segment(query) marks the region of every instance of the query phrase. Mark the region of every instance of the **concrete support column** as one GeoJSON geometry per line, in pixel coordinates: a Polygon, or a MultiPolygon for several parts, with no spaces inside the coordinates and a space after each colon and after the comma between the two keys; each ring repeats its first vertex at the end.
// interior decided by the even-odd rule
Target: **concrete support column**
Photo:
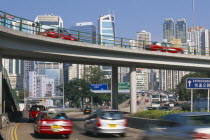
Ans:
{"type": "Polygon", "coordinates": [[[2,114],[2,100],[3,94],[2,83],[3,85],[2,80],[2,68],[3,70],[2,61],[2,57],[0,54],[0,114],[2,114]]]}
{"type": "Polygon", "coordinates": [[[118,67],[116,66],[112,66],[112,78],[110,79],[112,79],[111,83],[112,89],[111,88],[112,92],[111,95],[112,109],[118,109],[118,67]]]}
{"type": "Polygon", "coordinates": [[[136,68],[137,67],[133,66],[131,67],[130,68],[130,93],[131,91],[130,96],[130,112],[131,114],[136,113],[137,109],[137,105],[136,92],[136,68]]]}

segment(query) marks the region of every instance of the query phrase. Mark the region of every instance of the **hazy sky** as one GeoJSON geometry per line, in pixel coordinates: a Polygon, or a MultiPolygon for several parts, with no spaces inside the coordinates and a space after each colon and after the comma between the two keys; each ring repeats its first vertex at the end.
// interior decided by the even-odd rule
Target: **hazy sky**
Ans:
{"type": "MultiPolygon", "coordinates": [[[[170,17],[176,21],[181,18],[185,18],[189,27],[192,26],[192,0],[32,0],[1,0],[0,6],[0,10],[21,17],[32,20],[34,20],[37,15],[52,14],[61,16],[64,22],[64,27],[68,28],[73,25],[77,22],[94,22],[95,25],[97,25],[97,20],[100,15],[105,15],[113,12],[114,11],[116,19],[116,37],[122,37],[136,39],[136,33],[145,30],[151,32],[153,41],[158,41],[162,40],[163,33],[162,32],[164,19],[170,17]]],[[[210,28],[210,0],[195,0],[195,25],[203,26],[208,29],[210,28]]]]}

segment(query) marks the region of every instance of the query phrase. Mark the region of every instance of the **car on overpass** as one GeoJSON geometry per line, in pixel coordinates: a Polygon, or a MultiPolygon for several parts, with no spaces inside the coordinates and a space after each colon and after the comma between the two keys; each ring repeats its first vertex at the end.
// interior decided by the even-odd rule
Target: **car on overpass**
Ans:
{"type": "Polygon", "coordinates": [[[172,45],[168,43],[164,43],[152,42],[154,43],[145,45],[145,50],[155,51],[164,52],[175,53],[179,53],[183,54],[184,52],[185,51],[181,48],[176,47],[172,47],[172,45]]]}
{"type": "Polygon", "coordinates": [[[45,31],[40,33],[40,35],[54,38],[59,38],[59,35],[61,39],[69,40],[74,41],[78,41],[78,39],[68,32],[68,31],[63,29],[59,29],[59,30],[55,28],[49,28],[51,29],[46,29],[45,31]]]}
{"type": "Polygon", "coordinates": [[[161,122],[154,127],[154,125],[149,128],[149,130],[145,132],[143,136],[143,140],[191,140],[197,140],[210,139],[210,113],[206,112],[189,112],[185,113],[178,113],[166,115],[162,120],[159,121],[161,122]]]}

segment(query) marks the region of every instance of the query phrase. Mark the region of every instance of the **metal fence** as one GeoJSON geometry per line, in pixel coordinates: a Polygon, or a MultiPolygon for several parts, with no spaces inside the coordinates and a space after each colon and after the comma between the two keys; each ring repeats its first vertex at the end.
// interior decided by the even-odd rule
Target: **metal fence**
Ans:
{"type": "MultiPolygon", "coordinates": [[[[147,46],[154,43],[149,41],[132,39],[125,38],[112,36],[108,36],[97,34],[96,33],[96,37],[92,37],[92,34],[87,32],[83,32],[75,30],[65,28],[61,28],[56,26],[51,26],[40,23],[42,22],[37,22],[23,18],[7,13],[3,11],[0,11],[0,25],[5,26],[12,29],[21,31],[33,34],[35,34],[39,35],[48,29],[57,28],[58,37],[59,39],[61,34],[61,30],[63,30],[68,31],[71,35],[72,36],[78,39],[78,41],[87,43],[104,45],[112,47],[121,47],[126,48],[135,49],[139,51],[144,50],[148,47],[147,46]]],[[[209,54],[209,50],[202,50],[197,47],[199,46],[190,46],[185,44],[179,45],[177,44],[165,43],[166,45],[166,52],[168,52],[167,48],[170,48],[168,46],[184,49],[182,53],[196,55],[205,55],[209,54]]]]}

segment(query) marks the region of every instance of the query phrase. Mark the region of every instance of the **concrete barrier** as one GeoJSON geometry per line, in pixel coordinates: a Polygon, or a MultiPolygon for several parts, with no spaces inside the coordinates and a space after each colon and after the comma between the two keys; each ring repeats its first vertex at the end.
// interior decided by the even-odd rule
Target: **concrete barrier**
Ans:
{"type": "Polygon", "coordinates": [[[134,128],[136,129],[140,129],[147,130],[151,128],[152,127],[163,126],[161,127],[165,126],[166,127],[177,125],[177,123],[176,122],[166,121],[158,119],[151,119],[143,118],[131,117],[127,117],[128,123],[128,127],[134,128]]]}

